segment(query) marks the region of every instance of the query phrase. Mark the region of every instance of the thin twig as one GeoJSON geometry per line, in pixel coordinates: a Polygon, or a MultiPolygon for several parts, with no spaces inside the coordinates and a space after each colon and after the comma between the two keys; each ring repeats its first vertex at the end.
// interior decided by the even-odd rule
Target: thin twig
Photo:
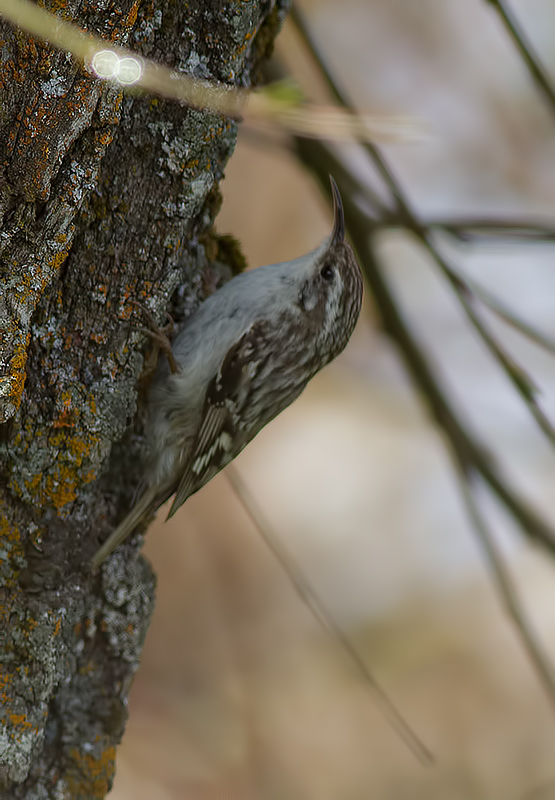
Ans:
{"type": "MultiPolygon", "coordinates": [[[[322,76],[333,99],[341,106],[352,113],[356,113],[353,104],[345,91],[340,88],[328,64],[324,54],[318,46],[297,4],[293,2],[290,14],[291,18],[322,76]]],[[[415,230],[414,226],[419,227],[406,199],[393,175],[378,149],[369,142],[361,142],[362,146],[370,156],[385,185],[391,193],[397,207],[397,212],[392,218],[411,230],[415,230]]]]}
{"type": "Polygon", "coordinates": [[[536,401],[537,388],[532,380],[525,371],[496,339],[480,315],[475,301],[476,299],[468,283],[463,282],[457,273],[447,262],[434,245],[429,233],[425,232],[418,237],[433,258],[452,288],[473,327],[502,368],[507,377],[528,408],[540,428],[555,448],[555,430],[550,421],[536,401]]]}
{"type": "Polygon", "coordinates": [[[342,108],[300,104],[298,92],[282,87],[265,87],[258,91],[248,91],[220,83],[196,79],[187,74],[165,66],[88,32],[27,0],[0,0],[0,15],[30,34],[45,40],[54,46],[72,54],[94,77],[111,82],[120,89],[136,91],[140,89],[163,97],[197,107],[211,110],[235,120],[239,119],[247,124],[280,126],[285,130],[301,136],[324,136],[337,139],[368,138],[391,142],[408,141],[422,136],[421,127],[414,118],[385,116],[381,118],[371,114],[347,115],[342,108]]]}
{"type": "MultiPolygon", "coordinates": [[[[349,195],[343,194],[343,201],[347,228],[367,280],[370,285],[386,331],[398,345],[411,375],[423,393],[437,422],[449,438],[456,468],[464,475],[480,475],[511,513],[528,536],[536,539],[549,549],[551,553],[555,553],[555,533],[500,475],[488,455],[456,416],[428,362],[407,325],[384,279],[372,246],[371,228],[359,206],[353,202],[349,195]]],[[[555,704],[555,679],[549,662],[535,638],[513,589],[510,577],[483,528],[481,518],[475,519],[474,507],[468,509],[476,531],[486,549],[501,594],[527,651],[551,700],[555,704]]],[[[341,172],[344,168],[333,152],[322,143],[314,142],[309,145],[297,142],[303,162],[315,170],[323,189],[327,191],[327,173],[332,171],[341,189],[341,172]]]]}
{"type": "Polygon", "coordinates": [[[363,679],[370,687],[384,715],[401,738],[422,764],[429,765],[434,762],[434,757],[406,721],[378,683],[354,646],[323,604],[308,580],[280,542],[257,503],[236,469],[232,466],[228,466],[226,472],[227,477],[245,510],[270,550],[281,565],[300,598],[320,624],[334,640],[338,642],[363,679]]]}
{"type": "MultiPolygon", "coordinates": [[[[446,435],[459,460],[478,472],[514,517],[527,535],[548,549],[555,556],[555,531],[528,503],[500,472],[489,454],[458,417],[446,395],[439,379],[405,320],[380,268],[374,249],[373,237],[374,223],[343,188],[343,176],[348,171],[333,150],[323,142],[295,140],[296,153],[303,163],[314,172],[323,190],[331,199],[328,174],[332,172],[342,193],[347,228],[369,287],[375,299],[385,332],[397,343],[409,373],[427,402],[436,422],[446,435]]],[[[357,180],[349,172],[349,181],[357,180]]]]}
{"type": "Polygon", "coordinates": [[[555,92],[549,77],[540,60],[516,19],[509,10],[506,3],[501,0],[486,0],[497,11],[509,34],[518,50],[530,73],[534,81],[550,106],[553,113],[555,110],[555,92]]]}
{"type": "Polygon", "coordinates": [[[555,227],[550,225],[526,220],[521,218],[485,218],[437,218],[424,220],[423,225],[429,230],[436,230],[444,232],[462,242],[503,241],[509,240],[516,243],[529,244],[533,242],[549,243],[555,241],[555,227]]]}
{"type": "MultiPolygon", "coordinates": [[[[362,146],[369,156],[392,195],[397,207],[397,217],[399,224],[414,234],[436,263],[453,290],[470,322],[486,346],[498,362],[515,389],[519,393],[539,427],[555,448],[555,429],[535,399],[536,390],[534,385],[523,369],[505,350],[489,330],[476,308],[472,294],[436,247],[430,232],[413,211],[399,184],[377,146],[369,142],[363,142],[362,146]]],[[[356,113],[347,95],[339,87],[297,7],[295,7],[293,18],[301,37],[319,69],[335,100],[347,110],[356,113]]]]}
{"type": "Polygon", "coordinates": [[[521,318],[515,311],[504,304],[504,303],[475,281],[466,276],[461,276],[459,272],[458,278],[465,283],[473,294],[494,313],[505,322],[531,341],[540,346],[552,355],[555,355],[555,340],[551,338],[521,318]]]}
{"type": "Polygon", "coordinates": [[[555,707],[555,675],[550,661],[534,633],[519,598],[518,593],[493,536],[486,524],[475,497],[473,487],[473,473],[462,468],[457,463],[455,471],[458,477],[461,491],[471,523],[480,540],[498,591],[507,610],[513,621],[522,643],[545,690],[551,703],[555,707]]]}
{"type": "MultiPolygon", "coordinates": [[[[359,206],[352,203],[348,194],[344,199],[347,226],[376,299],[386,330],[399,344],[413,378],[423,390],[437,421],[449,437],[457,463],[466,475],[471,471],[481,475],[529,535],[535,537],[555,553],[555,534],[498,474],[489,457],[456,417],[427,361],[404,321],[379,269],[370,240],[371,232],[381,224],[366,217],[359,206]]],[[[536,407],[530,381],[493,338],[477,315],[469,286],[462,283],[437,250],[430,237],[430,227],[419,222],[378,148],[370,143],[364,143],[363,147],[370,156],[382,179],[388,187],[397,206],[396,222],[414,233],[427,248],[440,267],[459,298],[469,318],[529,406],[541,427],[553,440],[553,430],[541,411],[536,407]]],[[[513,590],[511,581],[490,540],[473,503],[474,497],[468,496],[469,511],[488,554],[500,589],[520,635],[553,702],[555,695],[555,683],[551,669],[532,633],[513,590]]],[[[302,143],[297,140],[296,145],[303,161],[316,171],[324,187],[330,165],[341,187],[339,176],[344,168],[332,151],[320,142],[302,143]]],[[[294,8],[294,21],[320,69],[335,100],[348,109],[353,107],[338,87],[298,10],[294,8]]],[[[530,50],[523,53],[532,71],[551,101],[555,105],[551,88],[532,58],[530,50]]],[[[499,3],[494,3],[500,12],[507,14],[499,3]]],[[[514,324],[516,319],[506,314],[506,318],[514,324]]],[[[496,309],[499,314],[503,311],[498,304],[496,309]]],[[[540,336],[535,339],[545,345],[540,336]]],[[[391,224],[391,216],[385,223],[391,224]]]]}

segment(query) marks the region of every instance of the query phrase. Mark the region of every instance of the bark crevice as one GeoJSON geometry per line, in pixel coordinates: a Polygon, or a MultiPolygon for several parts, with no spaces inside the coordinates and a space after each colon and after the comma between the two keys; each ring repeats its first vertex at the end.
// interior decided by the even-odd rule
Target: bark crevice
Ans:
{"type": "MultiPolygon", "coordinates": [[[[135,321],[132,300],[143,302],[161,322],[169,303],[177,316],[188,314],[213,284],[222,251],[211,227],[219,206],[218,184],[235,143],[237,124],[212,113],[184,107],[151,97],[123,96],[116,88],[97,82],[65,55],[0,22],[7,56],[0,67],[0,87],[3,97],[0,119],[0,253],[3,288],[0,299],[1,348],[0,393],[2,420],[0,511],[3,624],[7,634],[1,675],[5,734],[0,766],[0,786],[5,798],[104,797],[113,780],[115,752],[127,718],[127,693],[140,656],[154,602],[155,579],[147,562],[135,556],[139,537],[125,547],[94,577],[83,566],[130,501],[146,455],[137,408],[137,380],[142,369],[145,338],[135,321]]],[[[287,1],[251,2],[124,3],[68,3],[63,13],[78,24],[164,63],[206,77],[248,86],[284,18],[287,1]]]]}

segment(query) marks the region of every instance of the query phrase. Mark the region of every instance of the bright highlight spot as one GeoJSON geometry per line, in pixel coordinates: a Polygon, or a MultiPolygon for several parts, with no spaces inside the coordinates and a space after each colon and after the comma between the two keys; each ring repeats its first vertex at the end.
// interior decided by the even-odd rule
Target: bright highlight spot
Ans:
{"type": "Polygon", "coordinates": [[[94,71],[100,78],[109,79],[114,79],[116,75],[117,66],[119,62],[119,58],[115,52],[108,50],[97,51],[94,56],[91,62],[91,66],[94,71]]]}
{"type": "Polygon", "coordinates": [[[128,84],[132,84],[138,81],[142,75],[143,69],[142,63],[138,58],[132,57],[125,57],[119,61],[117,72],[117,78],[121,83],[128,84]]]}
{"type": "Polygon", "coordinates": [[[120,58],[117,53],[111,50],[101,50],[96,53],[91,61],[91,67],[98,77],[108,80],[114,80],[122,84],[129,85],[135,83],[140,79],[143,72],[143,66],[141,60],[136,57],[128,56],[120,58]]]}

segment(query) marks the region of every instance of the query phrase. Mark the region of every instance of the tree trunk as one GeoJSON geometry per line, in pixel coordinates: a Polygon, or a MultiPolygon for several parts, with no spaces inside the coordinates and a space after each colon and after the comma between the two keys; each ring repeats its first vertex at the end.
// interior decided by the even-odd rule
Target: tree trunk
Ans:
{"type": "MultiPolygon", "coordinates": [[[[115,748],[125,728],[127,698],[153,608],[155,580],[149,566],[129,543],[94,577],[86,566],[90,556],[128,508],[145,459],[136,383],[143,367],[144,325],[132,301],[143,302],[161,323],[168,304],[179,319],[190,311],[215,281],[224,249],[211,227],[220,202],[218,183],[235,143],[237,124],[216,115],[151,97],[122,95],[116,87],[97,81],[71,57],[0,22],[3,58],[0,68],[0,250],[2,267],[0,392],[1,442],[0,530],[3,551],[2,586],[4,637],[2,674],[4,730],[0,752],[0,786],[5,798],[102,798],[109,791],[114,773],[115,748]]],[[[236,4],[217,0],[89,2],[64,3],[64,18],[153,59],[202,78],[248,86],[279,29],[288,0],[249,0],[236,4]]]]}

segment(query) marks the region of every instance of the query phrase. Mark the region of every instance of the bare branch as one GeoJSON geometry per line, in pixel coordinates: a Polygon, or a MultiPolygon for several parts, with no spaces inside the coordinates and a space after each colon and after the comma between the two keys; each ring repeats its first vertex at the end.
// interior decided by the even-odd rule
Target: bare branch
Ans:
{"type": "Polygon", "coordinates": [[[319,623],[340,646],[356,669],[371,689],[385,717],[418,760],[425,765],[434,763],[434,757],[428,749],[402,716],[390,699],[379,685],[360,655],[347,636],[331,615],[320,599],[308,580],[280,542],[260,508],[235,467],[228,466],[225,473],[245,510],[270,550],[284,570],[297,594],[319,623]]]}
{"type": "Polygon", "coordinates": [[[341,108],[300,105],[302,98],[297,87],[289,83],[285,86],[270,86],[254,93],[219,83],[195,79],[184,73],[145,58],[81,29],[27,0],[0,0],[0,15],[30,33],[71,54],[99,79],[110,81],[123,89],[142,90],[199,108],[207,109],[254,126],[277,125],[296,135],[311,137],[373,139],[390,142],[406,141],[423,136],[422,128],[414,118],[385,116],[380,117],[370,114],[346,114],[341,108]]]}
{"type": "Polygon", "coordinates": [[[524,336],[553,355],[555,355],[555,340],[551,338],[524,320],[512,309],[475,281],[466,276],[463,276],[458,273],[458,278],[467,286],[469,291],[499,317],[508,324],[524,336]]]}
{"type": "Polygon", "coordinates": [[[555,711],[555,675],[552,665],[535,635],[518,596],[518,593],[493,536],[486,523],[474,495],[472,472],[459,468],[455,470],[458,477],[462,496],[464,500],[469,518],[480,541],[487,559],[493,579],[503,603],[512,619],[523,646],[530,659],[555,711]]]}
{"type": "MultiPolygon", "coordinates": [[[[458,417],[429,361],[403,317],[402,313],[387,284],[374,252],[372,238],[373,224],[365,212],[344,191],[343,198],[347,228],[358,255],[367,283],[374,296],[385,330],[398,345],[410,374],[426,400],[438,425],[446,434],[461,463],[473,467],[484,479],[519,523],[525,532],[555,555],[555,531],[537,513],[499,471],[490,456],[458,417]]],[[[295,143],[301,159],[315,172],[325,192],[327,176],[332,171],[340,188],[343,188],[343,176],[347,169],[331,149],[321,142],[305,142],[300,140],[295,143]]],[[[349,178],[352,182],[356,178],[349,173],[349,178]]]]}
{"type": "Polygon", "coordinates": [[[439,219],[425,220],[424,225],[427,229],[443,231],[460,241],[470,243],[496,240],[527,244],[534,242],[555,242],[555,227],[547,223],[541,223],[520,218],[487,218],[471,218],[439,219]]]}
{"type": "Polygon", "coordinates": [[[503,0],[486,0],[498,13],[500,17],[539,90],[551,107],[551,111],[555,112],[555,92],[549,77],[542,64],[519,24],[503,0]]]}

